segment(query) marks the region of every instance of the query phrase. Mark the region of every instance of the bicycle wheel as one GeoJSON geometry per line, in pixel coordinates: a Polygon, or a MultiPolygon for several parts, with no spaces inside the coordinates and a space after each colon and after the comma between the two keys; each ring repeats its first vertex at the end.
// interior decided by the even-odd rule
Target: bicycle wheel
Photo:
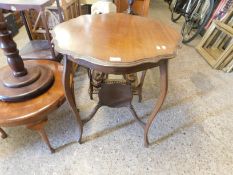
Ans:
{"type": "Polygon", "coordinates": [[[172,0],[170,6],[169,7],[171,11],[171,19],[174,23],[175,22],[181,18],[179,17],[183,16],[181,14],[176,12],[175,8],[178,0],[172,0]]]}
{"type": "Polygon", "coordinates": [[[194,4],[193,2],[193,6],[190,7],[189,11],[185,17],[185,21],[182,27],[181,33],[183,38],[182,42],[185,43],[187,43],[193,40],[203,29],[207,23],[211,16],[214,6],[214,0],[197,0],[194,4]]]}

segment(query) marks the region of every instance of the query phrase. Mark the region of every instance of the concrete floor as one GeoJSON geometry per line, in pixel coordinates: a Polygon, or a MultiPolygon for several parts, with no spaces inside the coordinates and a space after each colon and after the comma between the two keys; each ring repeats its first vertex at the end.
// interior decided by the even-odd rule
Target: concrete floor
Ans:
{"type": "MultiPolygon", "coordinates": [[[[150,131],[151,144],[149,148],[143,148],[143,131],[138,125],[126,109],[112,109],[104,107],[98,112],[93,120],[84,127],[84,144],[77,143],[77,134],[75,119],[66,103],[59,109],[51,114],[46,129],[52,144],[58,151],[51,155],[37,134],[23,127],[4,128],[9,135],[7,139],[0,141],[0,175],[23,175],[60,174],[67,175],[71,174],[84,175],[122,175],[187,174],[205,174],[228,175],[233,174],[233,99],[232,82],[233,74],[228,74],[212,69],[195,50],[194,45],[200,40],[198,39],[188,46],[182,46],[176,58],[170,61],[169,70],[169,91],[164,105],[150,131]]],[[[139,115],[146,120],[159,93],[159,82],[158,69],[156,68],[148,71],[143,92],[143,103],[138,105],[136,96],[133,103],[139,115]]],[[[76,78],[76,85],[77,103],[81,111],[81,116],[87,116],[91,109],[98,100],[90,101],[87,94],[88,80],[85,71],[80,71],[76,78]]],[[[180,24],[171,24],[168,6],[161,0],[153,0],[151,4],[150,16],[170,24],[180,31],[180,24]]],[[[20,34],[14,37],[20,47],[26,40],[25,30],[21,30],[20,34]]],[[[4,56],[1,60],[1,65],[5,64],[4,56]]]]}

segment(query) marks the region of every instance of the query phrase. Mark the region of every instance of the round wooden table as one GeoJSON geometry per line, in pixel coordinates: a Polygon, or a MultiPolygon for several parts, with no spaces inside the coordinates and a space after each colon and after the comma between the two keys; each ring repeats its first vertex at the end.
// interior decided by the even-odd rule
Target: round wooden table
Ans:
{"type": "MultiPolygon", "coordinates": [[[[62,81],[62,76],[63,66],[59,63],[52,61],[45,60],[37,61],[34,60],[30,61],[25,61],[24,63],[26,66],[32,64],[36,65],[45,66],[49,68],[53,71],[54,77],[54,81],[51,87],[47,91],[42,94],[31,99],[19,102],[6,102],[0,101],[0,127],[11,127],[15,126],[26,125],[30,129],[37,131],[45,142],[52,153],[55,151],[50,144],[49,140],[44,129],[44,125],[47,123],[48,117],[47,115],[58,108],[64,103],[65,99],[65,95],[63,90],[62,81]]],[[[7,136],[3,129],[0,128],[0,133],[2,134],[2,138],[6,138],[7,136]]],[[[0,70],[6,68],[4,67],[0,69],[0,70]]]]}
{"type": "MultiPolygon", "coordinates": [[[[178,44],[180,40],[180,35],[171,27],[161,22],[152,19],[124,14],[105,14],[101,15],[85,15],[60,24],[55,27],[52,33],[56,51],[66,55],[65,62],[64,80],[65,92],[68,102],[77,118],[79,124],[80,134],[79,140],[80,142],[83,130],[83,122],[80,117],[76,106],[75,99],[72,92],[72,88],[69,86],[72,62],[74,62],[82,66],[109,74],[126,74],[133,73],[159,66],[160,70],[160,94],[157,102],[153,110],[146,123],[140,122],[144,129],[144,142],[145,146],[148,146],[148,131],[163,103],[167,92],[168,84],[168,60],[175,57],[178,44]]],[[[126,86],[118,86],[126,90],[122,92],[111,84],[112,91],[105,87],[103,91],[98,95],[101,97],[99,103],[112,107],[119,107],[123,104],[130,106],[129,101],[131,97],[126,86]],[[110,97],[112,92],[119,93],[119,99],[113,99],[117,96],[110,97]],[[125,98],[121,94],[125,94],[125,98]]],[[[95,108],[92,114],[96,112],[95,108]]]]}

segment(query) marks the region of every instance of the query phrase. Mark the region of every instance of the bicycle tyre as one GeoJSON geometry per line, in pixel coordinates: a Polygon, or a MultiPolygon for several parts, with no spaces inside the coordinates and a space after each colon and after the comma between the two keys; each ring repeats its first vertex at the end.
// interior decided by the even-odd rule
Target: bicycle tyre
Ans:
{"type": "Polygon", "coordinates": [[[190,42],[199,35],[209,20],[211,16],[214,9],[214,1],[216,0],[209,0],[210,2],[210,4],[208,9],[209,9],[207,14],[204,20],[203,19],[203,23],[199,26],[198,25],[198,29],[197,29],[195,34],[190,38],[186,39],[184,37],[184,33],[185,25],[186,27],[188,21],[185,20],[185,21],[182,27],[181,33],[183,37],[182,42],[182,43],[186,44],[190,42]]]}
{"type": "Polygon", "coordinates": [[[175,9],[175,8],[177,1],[178,0],[172,0],[169,6],[169,8],[171,12],[171,19],[173,22],[177,22],[175,21],[179,20],[182,15],[181,14],[177,14],[174,9],[175,9]]]}
{"type": "Polygon", "coordinates": [[[177,22],[181,17],[183,15],[179,14],[177,15],[179,16],[175,16],[174,13],[176,12],[172,11],[171,15],[171,19],[173,22],[177,22]]]}

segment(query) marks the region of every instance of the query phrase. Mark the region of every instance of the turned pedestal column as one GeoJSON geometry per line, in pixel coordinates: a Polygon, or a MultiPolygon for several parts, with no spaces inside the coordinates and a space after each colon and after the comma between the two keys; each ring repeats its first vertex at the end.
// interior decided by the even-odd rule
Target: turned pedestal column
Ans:
{"type": "Polygon", "coordinates": [[[8,29],[2,11],[0,11],[0,47],[3,51],[5,56],[6,56],[9,67],[6,67],[0,70],[0,101],[9,101],[13,102],[18,101],[22,101],[27,99],[32,98],[46,91],[52,84],[54,80],[53,72],[48,68],[44,66],[39,65],[29,64],[25,67],[25,66],[17,48],[16,44],[13,40],[11,33],[8,29]]]}

